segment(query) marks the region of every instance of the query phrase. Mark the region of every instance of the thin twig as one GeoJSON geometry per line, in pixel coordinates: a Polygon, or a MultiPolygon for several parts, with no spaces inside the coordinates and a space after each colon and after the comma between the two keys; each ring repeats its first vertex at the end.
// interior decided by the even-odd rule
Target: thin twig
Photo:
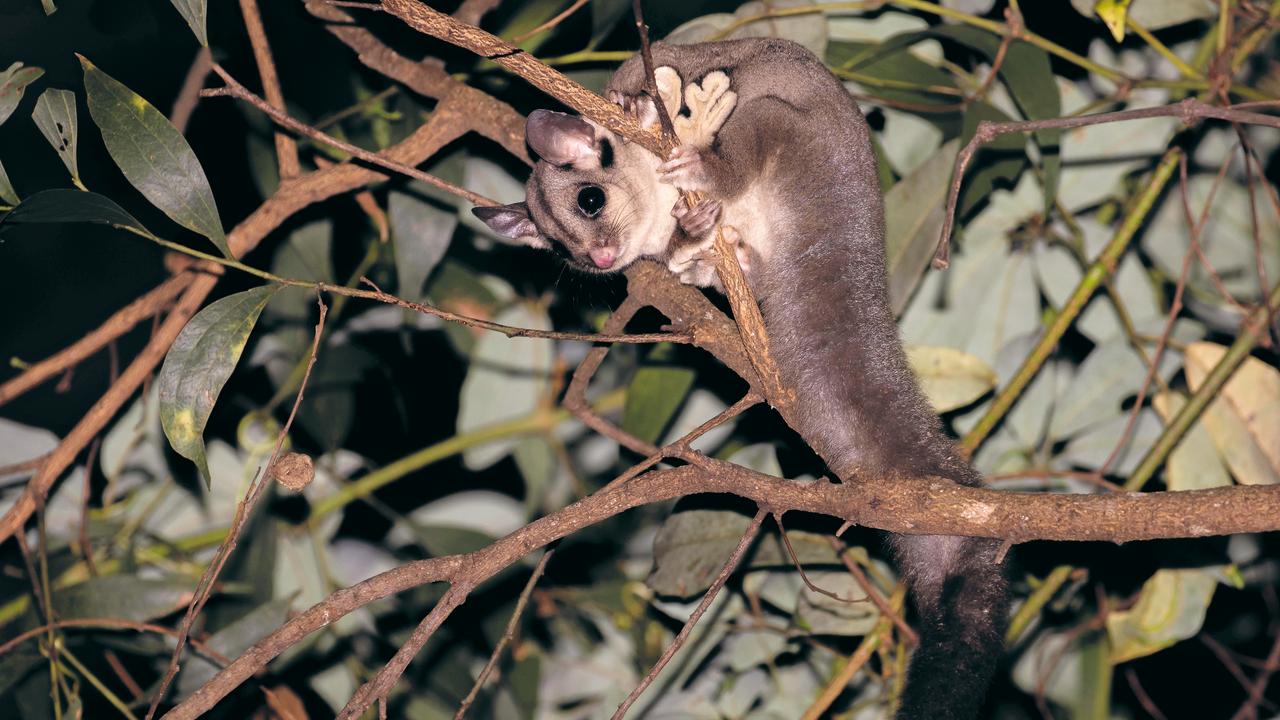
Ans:
{"type": "Polygon", "coordinates": [[[1280,118],[1233,107],[1220,107],[1207,104],[1195,98],[1188,98],[1180,102],[1170,105],[1080,116],[1021,121],[999,122],[984,121],[979,124],[974,135],[957,156],[955,167],[934,262],[935,267],[944,268],[949,264],[949,239],[954,225],[957,201],[964,174],[972,158],[980,147],[1000,136],[1015,133],[1027,133],[1049,129],[1069,129],[1100,124],[1161,117],[1177,117],[1189,126],[1202,119],[1215,119],[1280,128],[1280,118]]]}
{"type": "Polygon", "coordinates": [[[554,549],[549,549],[543,555],[534,569],[520,594],[504,632],[468,694],[463,700],[455,714],[454,720],[462,720],[489,676],[495,668],[506,647],[514,638],[520,620],[537,583],[545,571],[548,562],[554,553],[554,549]]]}
{"type": "Polygon", "coordinates": [[[388,158],[382,154],[370,151],[340,140],[311,126],[302,123],[270,105],[264,100],[251,92],[215,62],[213,69],[227,85],[223,88],[203,91],[204,96],[231,96],[249,103],[266,114],[278,124],[300,134],[336,148],[370,164],[400,173],[462,198],[478,206],[494,206],[497,202],[412,167],[388,158]]]}
{"type": "Polygon", "coordinates": [[[884,597],[854,560],[843,551],[848,547],[834,536],[828,536],[829,543],[850,574],[885,617],[889,617],[902,635],[910,645],[917,645],[919,641],[919,636],[910,626],[900,612],[894,611],[888,599],[884,597]]]}
{"type": "Polygon", "coordinates": [[[450,587],[389,662],[369,681],[360,687],[337,716],[335,720],[352,720],[358,717],[376,700],[383,700],[403,673],[417,653],[454,609],[464,602],[471,588],[467,585],[454,583],[450,587]]]}
{"type": "Polygon", "coordinates": [[[1249,720],[1257,717],[1257,709],[1263,698],[1269,683],[1273,674],[1280,670],[1280,632],[1277,632],[1274,638],[1263,668],[1248,688],[1246,700],[1232,717],[1232,720],[1249,720]]]}
{"type": "Polygon", "coordinates": [[[303,399],[306,387],[317,358],[328,308],[317,294],[319,313],[313,337],[308,364],[290,414],[278,434],[272,454],[244,497],[237,505],[235,515],[225,538],[201,577],[182,621],[168,667],[154,694],[146,716],[147,720],[154,717],[163,698],[177,673],[182,653],[194,622],[210,596],[220,573],[237,546],[239,537],[263,494],[263,490],[271,485],[274,475],[274,466],[303,399]]]}
{"type": "MultiPolygon", "coordinates": [[[[0,644],[0,658],[20,645],[47,632],[51,629],[61,629],[76,628],[133,630],[139,632],[147,632],[174,637],[178,636],[178,631],[169,627],[150,623],[140,622],[119,618],[75,618],[55,621],[51,624],[29,629],[0,644]]],[[[191,639],[189,644],[200,653],[220,666],[226,666],[231,660],[200,641],[191,639]]]]}
{"type": "Polygon", "coordinates": [[[754,541],[768,512],[766,508],[761,508],[757,512],[735,548],[706,592],[678,633],[646,675],[621,703],[613,715],[611,720],[621,720],[629,709],[685,643],[693,628],[709,608],[754,541]]]}
{"type": "Polygon", "coordinates": [[[1147,693],[1140,683],[1137,673],[1133,667],[1125,667],[1125,673],[1126,681],[1141,706],[1153,720],[1166,720],[1165,716],[1147,693]]]}
{"type": "MultiPolygon", "coordinates": [[[[534,28],[511,39],[512,44],[519,44],[541,33],[554,28],[586,4],[589,0],[576,0],[572,5],[549,20],[534,28]]],[[[458,13],[455,12],[454,17],[458,19],[458,13]]]]}

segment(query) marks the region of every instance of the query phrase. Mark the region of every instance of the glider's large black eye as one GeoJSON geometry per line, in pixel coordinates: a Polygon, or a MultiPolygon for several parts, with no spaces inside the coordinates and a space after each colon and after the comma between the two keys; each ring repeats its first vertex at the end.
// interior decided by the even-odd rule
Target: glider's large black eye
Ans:
{"type": "Polygon", "coordinates": [[[579,209],[585,216],[594,218],[599,214],[606,204],[606,196],[604,191],[600,186],[590,185],[581,189],[577,197],[577,202],[579,209]]]}

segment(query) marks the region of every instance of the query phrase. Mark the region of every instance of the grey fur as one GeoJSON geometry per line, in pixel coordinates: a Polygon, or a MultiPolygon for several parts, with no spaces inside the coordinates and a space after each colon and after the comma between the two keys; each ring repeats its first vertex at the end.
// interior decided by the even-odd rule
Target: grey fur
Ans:
{"type": "MultiPolygon", "coordinates": [[[[905,358],[888,297],[882,200],[867,124],[853,99],[814,55],[795,43],[769,37],[691,45],[653,45],[654,66],[671,66],[689,83],[719,69],[728,75],[738,103],[702,159],[708,194],[724,202],[728,226],[734,200],[764,188],[771,200],[767,227],[753,228],[751,286],[761,303],[774,357],[786,383],[797,390],[796,428],[844,482],[873,482],[881,476],[941,476],[966,485],[979,486],[982,478],[960,457],[916,383],[905,358]]],[[[999,656],[1007,606],[1007,582],[995,556],[998,545],[989,540],[928,536],[895,536],[891,542],[919,612],[922,643],[913,656],[899,719],[975,718],[999,656]]],[[[555,167],[541,161],[528,184],[529,208],[535,226],[580,258],[587,247],[623,241],[625,233],[613,223],[635,221],[629,214],[607,223],[585,220],[567,199],[576,183],[607,180],[616,188],[646,187],[655,161],[634,155],[638,147],[612,139],[628,151],[615,156],[615,167],[555,167]]],[[[643,69],[638,56],[621,65],[607,91],[626,97],[642,93],[643,69]]],[[[650,198],[630,198],[619,203],[631,213],[668,213],[650,198]]],[[[648,247],[642,255],[663,256],[648,247]]]]}

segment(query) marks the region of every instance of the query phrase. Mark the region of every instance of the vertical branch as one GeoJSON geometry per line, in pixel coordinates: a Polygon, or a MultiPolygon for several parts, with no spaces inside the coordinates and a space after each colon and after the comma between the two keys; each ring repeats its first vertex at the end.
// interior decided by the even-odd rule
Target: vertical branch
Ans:
{"type": "Polygon", "coordinates": [[[632,4],[635,23],[640,41],[642,62],[644,70],[644,91],[654,103],[662,131],[663,140],[668,146],[672,146],[677,140],[671,118],[667,114],[666,107],[661,97],[656,84],[655,73],[647,25],[644,21],[641,4],[641,0],[633,0],[632,4]]]}
{"type": "MultiPolygon", "coordinates": [[[[265,97],[271,105],[282,112],[286,109],[273,58],[261,19],[256,0],[240,0],[240,6],[258,69],[265,97]]],[[[284,132],[278,130],[274,136],[279,172],[282,181],[297,177],[301,173],[296,142],[284,132]]]]}
{"type": "Polygon", "coordinates": [[[169,116],[170,121],[180,133],[184,134],[191,116],[199,100],[199,93],[203,85],[204,80],[212,69],[212,59],[210,50],[206,47],[201,47],[197,52],[189,69],[169,116]]]}

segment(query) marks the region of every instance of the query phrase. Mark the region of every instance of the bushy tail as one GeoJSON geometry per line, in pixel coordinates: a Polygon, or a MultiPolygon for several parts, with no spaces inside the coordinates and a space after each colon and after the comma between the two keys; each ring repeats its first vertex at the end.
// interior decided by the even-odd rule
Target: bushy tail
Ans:
{"type": "Polygon", "coordinates": [[[1002,640],[1009,602],[1008,583],[1001,563],[996,562],[1000,541],[986,539],[936,536],[895,536],[892,542],[900,563],[908,579],[919,615],[920,643],[912,657],[897,720],[974,720],[981,709],[986,691],[1002,653],[1002,640]]]}

